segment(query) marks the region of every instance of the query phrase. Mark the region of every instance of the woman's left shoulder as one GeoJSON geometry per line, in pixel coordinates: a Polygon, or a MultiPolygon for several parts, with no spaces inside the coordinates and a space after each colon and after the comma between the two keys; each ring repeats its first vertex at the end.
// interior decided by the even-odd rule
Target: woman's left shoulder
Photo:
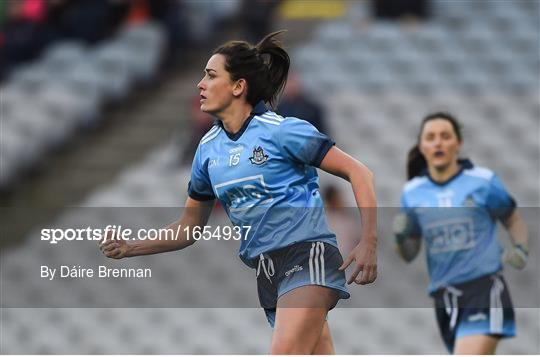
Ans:
{"type": "Polygon", "coordinates": [[[482,179],[488,182],[492,180],[494,176],[496,176],[495,172],[492,170],[488,168],[479,166],[475,166],[466,169],[462,172],[467,176],[482,179]]]}

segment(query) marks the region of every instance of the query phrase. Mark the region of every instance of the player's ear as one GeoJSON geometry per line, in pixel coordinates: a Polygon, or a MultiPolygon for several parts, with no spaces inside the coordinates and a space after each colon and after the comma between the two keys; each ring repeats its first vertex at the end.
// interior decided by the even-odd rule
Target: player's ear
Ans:
{"type": "Polygon", "coordinates": [[[233,90],[232,94],[236,97],[240,97],[241,96],[245,93],[247,93],[247,83],[245,79],[242,78],[238,80],[233,84],[233,90]]]}

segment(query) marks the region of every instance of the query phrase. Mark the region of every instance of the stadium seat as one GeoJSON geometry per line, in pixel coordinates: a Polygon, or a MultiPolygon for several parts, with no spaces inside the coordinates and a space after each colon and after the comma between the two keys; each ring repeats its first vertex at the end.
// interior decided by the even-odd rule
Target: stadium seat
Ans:
{"type": "Polygon", "coordinates": [[[33,93],[38,90],[46,86],[49,82],[53,80],[50,73],[42,63],[38,62],[18,67],[10,76],[9,79],[11,85],[16,86],[28,93],[33,93]]]}
{"type": "Polygon", "coordinates": [[[60,43],[53,44],[48,48],[42,56],[41,60],[46,68],[53,74],[61,76],[64,71],[72,69],[77,63],[84,61],[88,53],[88,49],[80,42],[58,42],[60,43]]]}
{"type": "Polygon", "coordinates": [[[124,50],[113,45],[106,44],[96,49],[91,53],[92,59],[95,63],[96,67],[107,80],[106,85],[106,92],[113,100],[117,101],[126,98],[130,90],[134,80],[134,75],[128,63],[130,54],[124,50]]]}

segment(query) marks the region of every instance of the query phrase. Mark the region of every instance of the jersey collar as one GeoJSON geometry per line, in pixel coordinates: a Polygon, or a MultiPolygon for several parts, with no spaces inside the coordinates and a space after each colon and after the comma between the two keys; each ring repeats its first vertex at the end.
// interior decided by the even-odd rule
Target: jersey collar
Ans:
{"type": "Polygon", "coordinates": [[[233,141],[237,141],[240,138],[247,128],[249,124],[255,115],[259,115],[265,113],[268,109],[263,101],[259,101],[253,108],[249,117],[245,121],[239,131],[233,134],[229,132],[224,128],[221,120],[217,120],[217,124],[221,127],[226,134],[229,139],[233,141]]]}
{"type": "Polygon", "coordinates": [[[259,101],[253,108],[251,114],[254,115],[259,115],[264,113],[269,110],[263,101],[259,101]]]}
{"type": "Polygon", "coordinates": [[[438,182],[432,179],[427,170],[426,168],[425,173],[425,174],[432,183],[438,186],[444,186],[446,185],[461,175],[462,172],[466,169],[470,169],[474,167],[474,166],[471,160],[467,159],[458,159],[458,164],[460,168],[457,173],[452,176],[446,180],[442,182],[438,182]]]}

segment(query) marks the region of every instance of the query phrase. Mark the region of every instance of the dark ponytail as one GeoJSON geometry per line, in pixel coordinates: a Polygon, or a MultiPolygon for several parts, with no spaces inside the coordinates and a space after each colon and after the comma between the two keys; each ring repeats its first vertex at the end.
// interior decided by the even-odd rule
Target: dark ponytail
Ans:
{"type": "Polygon", "coordinates": [[[225,56],[225,68],[230,75],[232,80],[235,81],[242,78],[246,80],[248,87],[247,100],[253,107],[261,100],[268,103],[274,108],[278,101],[279,96],[286,84],[290,63],[290,57],[276,37],[286,31],[282,30],[270,34],[266,36],[255,46],[243,41],[230,41],[218,47],[213,54],[221,54],[225,56]]]}
{"type": "Polygon", "coordinates": [[[444,112],[436,112],[428,115],[423,119],[417,138],[417,143],[409,151],[407,158],[407,179],[409,180],[424,173],[427,168],[427,162],[424,157],[419,148],[419,145],[424,127],[427,122],[438,119],[447,120],[452,126],[457,138],[461,143],[462,139],[462,132],[461,125],[457,119],[451,114],[444,112]]]}
{"type": "Polygon", "coordinates": [[[424,157],[420,151],[418,144],[414,145],[409,151],[407,158],[407,179],[409,180],[416,176],[420,175],[427,167],[427,163],[424,157]]]}
{"type": "Polygon", "coordinates": [[[262,86],[262,99],[270,104],[273,109],[276,106],[280,95],[282,92],[286,84],[290,65],[290,59],[288,54],[284,49],[281,44],[276,38],[276,36],[286,31],[282,30],[270,34],[266,36],[258,43],[256,47],[259,54],[263,59],[267,68],[267,85],[262,86]]]}

